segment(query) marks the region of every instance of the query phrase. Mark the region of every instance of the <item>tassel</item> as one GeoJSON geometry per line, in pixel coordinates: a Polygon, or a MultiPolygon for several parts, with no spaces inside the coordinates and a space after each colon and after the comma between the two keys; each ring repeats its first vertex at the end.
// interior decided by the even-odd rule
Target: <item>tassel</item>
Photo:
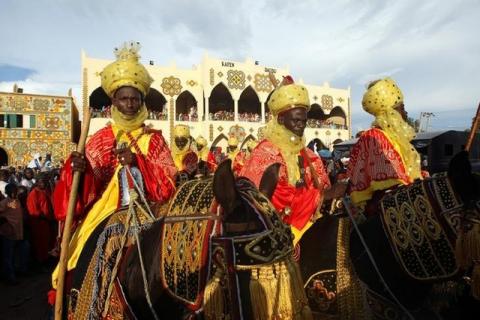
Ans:
{"type": "Polygon", "coordinates": [[[263,320],[274,319],[313,319],[304,290],[300,272],[297,264],[293,261],[291,256],[282,261],[252,269],[251,273],[250,290],[253,311],[255,319],[263,320]]]}
{"type": "Polygon", "coordinates": [[[213,319],[225,319],[225,300],[223,287],[221,283],[224,273],[221,268],[217,268],[213,276],[207,283],[204,293],[204,315],[206,320],[213,319]]]}

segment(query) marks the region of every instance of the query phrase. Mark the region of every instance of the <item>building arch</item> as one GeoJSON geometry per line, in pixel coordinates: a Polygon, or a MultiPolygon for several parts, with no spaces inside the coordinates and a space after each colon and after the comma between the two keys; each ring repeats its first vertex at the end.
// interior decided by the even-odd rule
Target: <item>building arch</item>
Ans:
{"type": "Polygon", "coordinates": [[[4,166],[8,165],[9,161],[8,152],[7,154],[6,150],[1,147],[0,148],[0,166],[4,166]]]}
{"type": "Polygon", "coordinates": [[[257,94],[251,86],[247,86],[249,87],[245,88],[240,96],[238,103],[238,113],[239,113],[238,117],[240,121],[248,121],[253,122],[260,121],[261,115],[261,103],[257,94]]]}
{"type": "Polygon", "coordinates": [[[339,139],[335,139],[332,144],[334,145],[340,143],[344,141],[342,139],[338,138],[339,139]]]}
{"type": "Polygon", "coordinates": [[[112,103],[110,98],[106,93],[102,87],[98,87],[90,94],[89,99],[89,107],[93,109],[95,110],[93,111],[101,111],[101,110],[109,107],[112,103]]]}
{"type": "MultiPolygon", "coordinates": [[[[214,150],[218,145],[223,144],[222,142],[224,142],[221,140],[225,140],[225,144],[229,143],[228,142],[228,138],[225,134],[221,133],[221,134],[217,136],[214,140],[211,145],[210,150],[214,150]]],[[[223,148],[222,151],[224,151],[223,148]]]]}
{"type": "Polygon", "coordinates": [[[240,150],[245,148],[245,150],[248,142],[248,141],[252,140],[254,141],[258,140],[251,134],[249,134],[249,135],[245,137],[240,146],[240,150]]]}
{"type": "Polygon", "coordinates": [[[337,126],[342,129],[347,129],[347,119],[346,115],[344,111],[340,106],[335,106],[331,111],[328,116],[328,117],[327,121],[335,126],[337,126]]]}
{"type": "Polygon", "coordinates": [[[269,121],[271,116],[270,111],[268,105],[268,103],[272,94],[273,94],[274,90],[272,90],[268,95],[265,101],[265,122],[267,122],[269,121]]]}
{"type": "Polygon", "coordinates": [[[316,103],[315,103],[313,104],[312,104],[310,109],[307,114],[307,126],[313,128],[320,128],[324,126],[325,122],[328,117],[324,112],[320,105],[316,103]]]}
{"type": "Polygon", "coordinates": [[[230,92],[226,86],[222,83],[220,83],[215,86],[210,95],[209,100],[209,110],[210,114],[209,116],[211,120],[221,120],[234,121],[234,101],[230,92]]]}
{"type": "Polygon", "coordinates": [[[166,111],[165,106],[167,102],[166,98],[157,90],[151,87],[148,93],[145,98],[145,104],[148,110],[150,111],[157,112],[161,112],[159,113],[166,111]]]}
{"type": "Polygon", "coordinates": [[[176,108],[175,112],[176,116],[176,120],[181,121],[198,121],[198,116],[197,101],[191,92],[187,90],[185,90],[177,97],[176,102],[176,108]]]}

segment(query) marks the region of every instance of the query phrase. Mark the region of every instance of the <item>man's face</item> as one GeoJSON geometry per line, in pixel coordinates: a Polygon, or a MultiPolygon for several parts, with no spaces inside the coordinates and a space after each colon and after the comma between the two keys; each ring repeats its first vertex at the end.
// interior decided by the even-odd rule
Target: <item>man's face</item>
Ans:
{"type": "Polygon", "coordinates": [[[31,180],[33,178],[34,174],[32,169],[29,168],[24,171],[25,177],[27,180],[31,180]]]}
{"type": "Polygon", "coordinates": [[[289,131],[293,132],[296,136],[302,137],[306,127],[307,117],[307,110],[302,107],[298,107],[286,111],[282,113],[278,116],[278,123],[284,125],[289,131]]]}
{"type": "Polygon", "coordinates": [[[132,87],[121,87],[116,91],[112,100],[113,103],[117,108],[120,112],[128,116],[133,116],[137,114],[143,102],[141,93],[136,89],[132,87]]]}
{"type": "Polygon", "coordinates": [[[230,144],[227,148],[227,152],[232,153],[230,152],[234,152],[237,148],[237,146],[230,146],[230,144]]]}
{"type": "Polygon", "coordinates": [[[408,117],[408,113],[405,109],[404,107],[404,103],[402,102],[395,108],[394,109],[398,112],[399,112],[402,117],[403,120],[406,121],[407,121],[408,117]]]}
{"type": "Polygon", "coordinates": [[[181,150],[183,150],[186,145],[187,145],[188,141],[189,140],[185,137],[175,137],[175,143],[177,147],[181,150]]]}
{"type": "Polygon", "coordinates": [[[197,144],[196,146],[198,151],[202,150],[204,147],[205,146],[201,144],[197,144]]]}

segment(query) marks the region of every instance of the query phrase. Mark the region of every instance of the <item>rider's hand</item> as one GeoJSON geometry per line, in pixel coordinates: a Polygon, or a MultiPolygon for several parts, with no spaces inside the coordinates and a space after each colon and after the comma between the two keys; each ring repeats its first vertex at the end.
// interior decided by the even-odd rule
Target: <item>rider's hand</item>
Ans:
{"type": "Polygon", "coordinates": [[[78,152],[74,151],[71,154],[71,160],[72,170],[80,172],[84,172],[86,168],[86,161],[84,155],[78,152]]]}
{"type": "Polygon", "coordinates": [[[135,163],[136,159],[135,154],[128,148],[125,148],[121,149],[117,149],[113,152],[117,155],[118,160],[123,166],[127,165],[131,165],[135,163]]]}

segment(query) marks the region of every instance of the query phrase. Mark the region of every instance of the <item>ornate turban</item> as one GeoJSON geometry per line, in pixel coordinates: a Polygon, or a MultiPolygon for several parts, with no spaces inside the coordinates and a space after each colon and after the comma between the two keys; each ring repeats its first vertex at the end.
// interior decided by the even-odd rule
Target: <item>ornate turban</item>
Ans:
{"type": "Polygon", "coordinates": [[[145,97],[149,90],[151,84],[153,80],[144,66],[139,61],[140,56],[138,54],[140,47],[139,42],[126,42],[120,49],[116,48],[115,50],[116,60],[104,68],[104,69],[101,73],[101,83],[102,87],[109,97],[113,97],[114,93],[121,87],[128,86],[138,89],[143,95],[145,97]]]}
{"type": "Polygon", "coordinates": [[[196,140],[196,144],[199,145],[205,146],[207,145],[207,141],[204,137],[200,135],[201,136],[198,136],[196,140]]]}
{"type": "Polygon", "coordinates": [[[269,99],[268,104],[269,109],[272,113],[275,116],[284,111],[298,107],[302,107],[308,110],[310,109],[310,104],[308,92],[304,86],[300,85],[294,84],[293,79],[289,76],[283,78],[283,82],[275,89],[269,99]]]}
{"type": "Polygon", "coordinates": [[[365,93],[363,97],[362,104],[364,110],[369,113],[375,116],[379,115],[381,113],[393,108],[403,101],[403,95],[400,89],[394,81],[390,78],[386,78],[378,81],[373,84],[365,93]]]}
{"type": "Polygon", "coordinates": [[[189,138],[190,136],[190,129],[188,126],[184,125],[176,125],[174,128],[174,137],[182,137],[189,138]]]}
{"type": "Polygon", "coordinates": [[[233,136],[229,138],[228,141],[228,146],[234,147],[235,145],[235,148],[238,144],[238,141],[236,137],[233,136]]]}

